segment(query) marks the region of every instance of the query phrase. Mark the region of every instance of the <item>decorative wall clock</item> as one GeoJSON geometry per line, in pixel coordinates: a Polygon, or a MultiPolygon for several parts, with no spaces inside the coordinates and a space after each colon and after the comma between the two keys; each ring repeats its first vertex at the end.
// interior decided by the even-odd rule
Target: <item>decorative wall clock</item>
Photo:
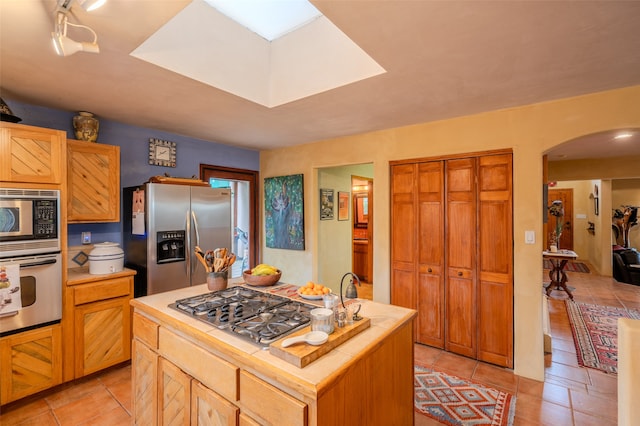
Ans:
{"type": "Polygon", "coordinates": [[[153,165],[169,167],[176,167],[176,143],[153,138],[149,138],[149,164],[153,165]]]}

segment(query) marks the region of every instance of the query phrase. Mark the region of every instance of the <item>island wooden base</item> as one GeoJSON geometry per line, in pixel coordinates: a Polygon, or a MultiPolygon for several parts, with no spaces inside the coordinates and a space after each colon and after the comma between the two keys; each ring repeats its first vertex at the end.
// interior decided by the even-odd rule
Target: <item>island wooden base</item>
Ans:
{"type": "MultiPolygon", "coordinates": [[[[134,298],[135,313],[133,323],[134,340],[132,362],[134,424],[165,424],[165,420],[171,420],[172,424],[206,424],[211,418],[224,425],[251,425],[334,426],[350,425],[412,425],[414,420],[413,395],[413,315],[407,315],[379,339],[363,343],[362,352],[349,359],[342,354],[327,353],[325,360],[335,354],[336,364],[319,380],[304,379],[303,369],[278,363],[264,362],[264,353],[252,354],[234,350],[233,346],[179,322],[174,318],[145,308],[141,309],[134,298]]],[[[305,368],[314,369],[315,362],[305,368]]]]}

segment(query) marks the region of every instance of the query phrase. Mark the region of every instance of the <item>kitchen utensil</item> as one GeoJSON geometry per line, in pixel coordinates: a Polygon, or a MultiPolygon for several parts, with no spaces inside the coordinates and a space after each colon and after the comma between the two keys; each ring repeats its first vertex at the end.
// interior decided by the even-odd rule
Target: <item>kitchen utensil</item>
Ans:
{"type": "Polygon", "coordinates": [[[204,254],[199,248],[200,247],[196,247],[194,251],[196,256],[201,264],[204,266],[205,270],[207,273],[212,272],[210,268],[205,259],[204,254]]]}
{"type": "Polygon", "coordinates": [[[216,272],[220,272],[224,266],[225,264],[225,260],[222,258],[216,258],[214,259],[213,260],[213,271],[216,272]]]}
{"type": "Polygon", "coordinates": [[[326,332],[320,331],[312,331],[303,335],[289,338],[288,338],[283,341],[281,345],[283,348],[290,346],[294,344],[304,342],[316,346],[320,345],[326,342],[329,336],[326,332]]]}

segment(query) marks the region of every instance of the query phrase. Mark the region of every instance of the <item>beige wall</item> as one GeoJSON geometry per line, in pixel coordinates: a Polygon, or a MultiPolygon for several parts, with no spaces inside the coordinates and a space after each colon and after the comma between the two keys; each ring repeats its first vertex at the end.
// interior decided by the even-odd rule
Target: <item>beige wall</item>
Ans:
{"type": "Polygon", "coordinates": [[[579,136],[617,128],[640,127],[640,85],[629,88],[515,108],[322,141],[289,148],[261,152],[261,178],[304,173],[306,251],[295,251],[263,248],[263,261],[276,265],[284,271],[282,281],[301,284],[317,275],[318,260],[323,254],[316,251],[318,235],[318,222],[315,218],[318,210],[318,179],[315,170],[319,168],[372,162],[374,171],[374,287],[374,299],[381,302],[390,302],[389,191],[389,161],[395,160],[509,148],[513,150],[514,191],[514,322],[515,374],[540,380],[544,379],[542,316],[542,270],[541,266],[542,236],[542,155],[551,148],[579,136]],[[524,244],[525,230],[535,230],[536,244],[524,244]]]}
{"type": "MultiPolygon", "coordinates": [[[[317,281],[331,288],[335,292],[339,291],[341,278],[346,272],[352,270],[352,238],[353,214],[351,201],[349,207],[349,221],[338,221],[338,191],[348,192],[352,196],[351,183],[351,176],[373,177],[373,164],[368,164],[325,168],[318,169],[318,182],[319,188],[333,189],[335,206],[334,213],[334,219],[319,221],[318,226],[317,253],[324,254],[317,257],[317,272],[314,277],[317,281]]],[[[309,220],[318,221],[319,209],[309,220]]]]}

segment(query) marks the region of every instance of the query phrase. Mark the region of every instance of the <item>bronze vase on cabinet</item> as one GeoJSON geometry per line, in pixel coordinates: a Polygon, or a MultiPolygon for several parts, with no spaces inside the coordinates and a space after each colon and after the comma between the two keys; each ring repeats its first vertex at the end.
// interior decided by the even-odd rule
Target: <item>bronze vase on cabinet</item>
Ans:
{"type": "Polygon", "coordinates": [[[91,112],[80,111],[77,115],[73,117],[73,123],[76,139],[84,141],[95,142],[97,141],[99,126],[99,121],[91,112]]]}

